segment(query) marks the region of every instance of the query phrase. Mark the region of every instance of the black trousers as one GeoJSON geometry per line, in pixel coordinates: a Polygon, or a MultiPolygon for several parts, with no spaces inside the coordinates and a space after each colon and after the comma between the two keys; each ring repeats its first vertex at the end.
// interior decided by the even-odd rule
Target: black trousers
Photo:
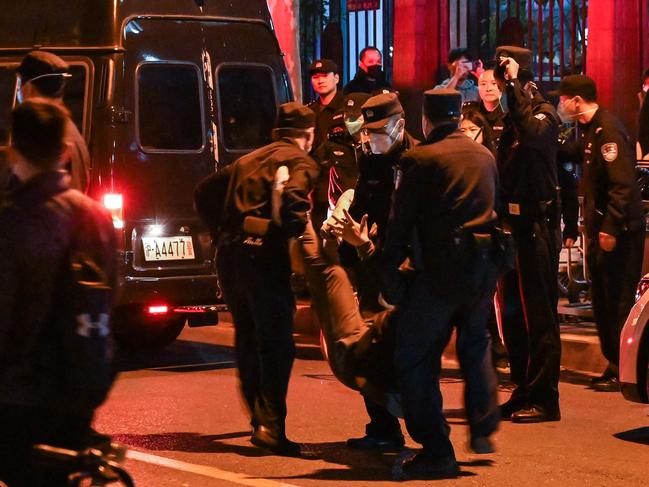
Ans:
{"type": "Polygon", "coordinates": [[[490,341],[486,325],[494,294],[497,271],[494,266],[489,265],[476,287],[464,293],[443,294],[437,291],[439,277],[423,271],[417,275],[400,310],[396,325],[396,340],[395,361],[405,421],[410,436],[432,455],[448,455],[454,453],[449,437],[450,429],[443,414],[443,403],[440,388],[441,356],[450,336],[453,323],[458,328],[457,352],[465,382],[465,404],[472,437],[489,436],[497,429],[500,418],[497,401],[497,379],[491,362],[490,341]]]}
{"type": "Polygon", "coordinates": [[[290,285],[290,261],[286,245],[280,245],[273,249],[236,244],[231,246],[219,248],[217,255],[217,269],[225,300],[231,312],[235,328],[235,350],[242,392],[251,413],[251,426],[265,426],[278,436],[285,435],[286,397],[291,370],[295,354],[295,346],[292,335],[295,306],[294,298],[290,285]]]}
{"type": "Polygon", "coordinates": [[[598,238],[588,239],[587,256],[587,263],[591,279],[592,301],[596,323],[603,355],[616,369],[619,365],[620,336],[622,328],[635,300],[635,294],[637,285],[641,276],[644,245],[644,228],[636,231],[623,233],[618,236],[616,247],[610,252],[603,251],[599,246],[598,238]]]}
{"type": "Polygon", "coordinates": [[[503,336],[510,358],[511,379],[516,386],[511,398],[519,398],[532,404],[552,410],[559,409],[559,397],[558,386],[560,370],[561,346],[557,308],[558,300],[558,264],[560,248],[560,232],[545,220],[524,220],[512,226],[517,251],[516,269],[502,276],[498,285],[499,299],[501,303],[503,336]]]}
{"type": "Polygon", "coordinates": [[[86,448],[89,442],[92,413],[77,414],[58,412],[41,408],[4,404],[0,404],[0,480],[5,482],[9,487],[67,487],[67,469],[59,467],[40,467],[34,459],[32,453],[33,445],[41,443],[76,450],[86,448]]]}

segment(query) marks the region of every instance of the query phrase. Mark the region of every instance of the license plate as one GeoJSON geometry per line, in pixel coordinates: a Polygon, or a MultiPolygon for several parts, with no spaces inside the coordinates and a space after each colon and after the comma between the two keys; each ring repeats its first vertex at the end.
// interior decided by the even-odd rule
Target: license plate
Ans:
{"type": "Polygon", "coordinates": [[[188,260],[195,259],[192,236],[175,236],[173,237],[142,237],[142,241],[144,252],[145,261],[158,261],[181,260],[188,260]]]}

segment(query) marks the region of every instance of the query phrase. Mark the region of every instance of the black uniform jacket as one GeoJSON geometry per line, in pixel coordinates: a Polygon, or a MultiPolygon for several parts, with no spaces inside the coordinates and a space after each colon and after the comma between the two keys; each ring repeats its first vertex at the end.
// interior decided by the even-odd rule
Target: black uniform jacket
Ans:
{"type": "Polygon", "coordinates": [[[209,176],[198,185],[195,191],[195,204],[197,211],[212,233],[218,246],[242,241],[245,237],[243,230],[243,221],[246,216],[251,216],[268,219],[272,218],[272,189],[276,171],[282,166],[287,166],[290,176],[283,190],[281,204],[281,228],[274,227],[271,238],[278,237],[280,242],[301,235],[306,227],[307,213],[310,208],[309,193],[312,189],[318,174],[317,163],[290,139],[281,139],[273,143],[258,149],[240,158],[228,166],[209,176]]]}
{"type": "Polygon", "coordinates": [[[316,150],[314,154],[314,158],[320,165],[322,170],[328,170],[328,195],[329,207],[333,209],[342,193],[349,189],[354,189],[357,183],[359,172],[358,161],[363,155],[360,146],[347,131],[343,124],[341,134],[331,137],[316,150]]]}
{"type": "MultiPolygon", "coordinates": [[[[53,407],[67,403],[68,409],[82,405],[69,403],[71,397],[65,397],[64,374],[70,358],[67,337],[76,334],[77,324],[70,309],[70,288],[65,285],[70,267],[69,255],[72,242],[82,231],[83,250],[104,273],[108,283],[115,285],[117,264],[116,237],[111,217],[101,205],[77,191],[68,188],[68,176],[64,171],[41,173],[25,183],[13,180],[6,204],[0,212],[0,333],[0,402],[26,406],[53,407]],[[81,220],[85,224],[79,229],[81,220]]],[[[82,362],[81,357],[73,358],[82,362]]]]}
{"type": "Polygon", "coordinates": [[[621,123],[605,109],[599,108],[589,124],[583,128],[581,139],[583,155],[584,212],[586,231],[591,237],[595,237],[600,231],[615,236],[627,230],[636,230],[643,225],[644,217],[640,190],[636,180],[634,150],[630,139],[621,123]]]}
{"type": "Polygon", "coordinates": [[[532,99],[523,89],[517,79],[507,83],[506,93],[510,119],[512,124],[501,137],[498,152],[498,165],[501,183],[501,204],[502,216],[519,214],[523,216],[528,213],[534,214],[538,213],[539,203],[544,202],[556,201],[558,184],[556,153],[558,149],[559,118],[554,107],[541,98],[539,93],[532,99]]]}
{"type": "Polygon", "coordinates": [[[511,123],[507,113],[505,112],[500,104],[492,111],[487,110],[482,102],[480,104],[480,112],[486,119],[491,129],[496,148],[498,148],[499,143],[503,133],[504,133],[511,123]]]}
{"type": "Polygon", "coordinates": [[[356,73],[355,77],[346,84],[343,90],[344,94],[355,93],[359,92],[373,94],[382,90],[391,88],[390,84],[386,81],[384,76],[377,79],[370,79],[365,71],[359,68],[356,73]]]}
{"type": "MultiPolygon", "coordinates": [[[[377,232],[374,238],[374,244],[376,248],[381,249],[383,244],[383,239],[391,206],[394,190],[405,167],[402,158],[405,152],[420,143],[406,132],[401,146],[389,154],[364,154],[359,159],[359,175],[352,204],[349,211],[354,220],[359,221],[364,214],[368,215],[368,226],[377,225],[377,232]]],[[[339,250],[341,260],[344,265],[351,265],[357,261],[357,253],[350,245],[343,243],[339,250]]]]}
{"type": "MultiPolygon", "coordinates": [[[[491,152],[483,146],[473,141],[458,131],[454,131],[437,142],[421,144],[402,156],[407,167],[396,193],[388,224],[383,253],[383,267],[388,289],[392,288],[390,280],[398,274],[398,269],[412,250],[412,235],[415,230],[421,249],[421,258],[424,269],[440,279],[444,287],[452,287],[453,279],[464,268],[463,256],[453,250],[460,231],[491,232],[497,219],[495,208],[498,180],[496,163],[491,152]]],[[[392,295],[390,302],[398,302],[392,295]]]]}

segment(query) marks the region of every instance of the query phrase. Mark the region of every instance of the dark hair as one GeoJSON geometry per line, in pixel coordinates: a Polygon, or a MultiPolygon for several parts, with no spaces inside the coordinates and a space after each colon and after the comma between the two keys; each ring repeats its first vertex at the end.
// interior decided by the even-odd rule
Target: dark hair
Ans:
{"type": "Polygon", "coordinates": [[[64,137],[66,124],[69,117],[69,111],[59,104],[43,98],[33,98],[15,107],[11,116],[11,145],[32,165],[41,169],[46,169],[58,163],[65,146],[64,137]]]}
{"type": "Polygon", "coordinates": [[[381,56],[382,58],[382,54],[381,52],[377,47],[373,46],[369,45],[371,46],[367,46],[360,51],[359,56],[359,60],[362,61],[365,54],[369,51],[374,51],[378,52],[381,56]]]}
{"type": "Polygon", "coordinates": [[[649,69],[647,69],[643,72],[642,79],[644,82],[644,79],[649,78],[649,69]]]}
{"type": "Polygon", "coordinates": [[[468,59],[470,59],[470,57],[469,52],[467,48],[456,48],[450,50],[448,56],[448,62],[449,64],[454,62],[464,57],[468,59]]]}
{"type": "Polygon", "coordinates": [[[470,106],[462,109],[461,120],[468,120],[482,129],[483,140],[482,145],[489,149],[495,157],[496,153],[496,148],[492,130],[487,120],[477,108],[470,106]]]}
{"type": "Polygon", "coordinates": [[[282,138],[288,138],[295,139],[305,137],[303,138],[308,138],[310,129],[290,128],[273,128],[271,135],[273,140],[278,140],[282,138]]]}

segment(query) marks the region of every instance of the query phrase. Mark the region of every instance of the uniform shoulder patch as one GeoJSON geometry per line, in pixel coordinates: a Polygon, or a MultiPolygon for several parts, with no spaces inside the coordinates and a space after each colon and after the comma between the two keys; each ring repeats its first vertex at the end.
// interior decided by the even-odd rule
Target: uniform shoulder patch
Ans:
{"type": "Polygon", "coordinates": [[[603,158],[608,162],[612,162],[615,161],[618,155],[618,147],[616,143],[607,143],[601,146],[601,150],[603,158]]]}
{"type": "Polygon", "coordinates": [[[545,114],[541,113],[538,114],[533,117],[539,120],[543,120],[547,118],[545,114]]]}

